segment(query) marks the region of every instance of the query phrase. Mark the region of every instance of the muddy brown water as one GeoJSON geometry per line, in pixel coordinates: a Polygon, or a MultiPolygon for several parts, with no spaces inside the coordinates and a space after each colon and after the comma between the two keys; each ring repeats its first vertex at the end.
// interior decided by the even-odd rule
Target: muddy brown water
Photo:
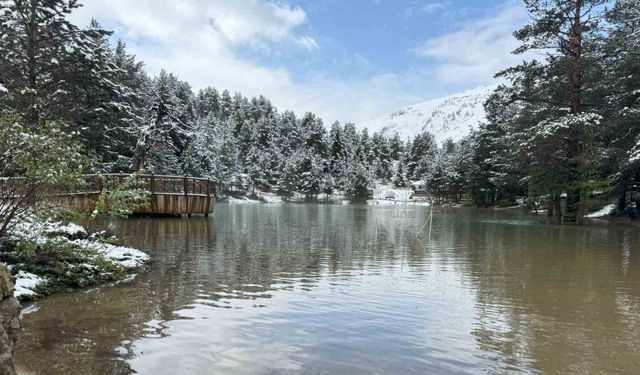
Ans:
{"type": "Polygon", "coordinates": [[[272,205],[217,205],[214,218],[131,219],[110,224],[128,245],[147,251],[154,259],[150,267],[130,282],[46,297],[26,310],[16,352],[17,367],[25,374],[455,374],[543,373],[548,374],[640,374],[640,231],[632,226],[550,226],[522,213],[450,209],[434,209],[431,228],[424,225],[430,213],[430,207],[292,204],[272,205]]]}

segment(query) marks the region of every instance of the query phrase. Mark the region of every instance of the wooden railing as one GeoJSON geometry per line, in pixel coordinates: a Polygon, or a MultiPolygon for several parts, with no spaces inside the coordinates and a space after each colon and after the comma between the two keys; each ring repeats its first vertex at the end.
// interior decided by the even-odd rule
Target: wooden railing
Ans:
{"type": "Polygon", "coordinates": [[[82,186],[75,189],[62,189],[69,193],[91,193],[100,192],[113,186],[125,183],[127,179],[133,178],[135,182],[133,185],[138,188],[145,190],[153,194],[180,195],[191,195],[214,196],[216,193],[216,182],[209,179],[184,176],[159,175],[151,174],[141,174],[135,175],[120,173],[112,173],[114,174],[91,175],[84,175],[85,182],[82,186]]]}
{"type": "MultiPolygon", "coordinates": [[[[148,214],[188,214],[202,214],[207,215],[213,212],[217,185],[214,180],[184,176],[173,176],[148,174],[103,174],[101,175],[84,175],[75,183],[69,185],[61,184],[38,187],[40,197],[54,203],[74,209],[80,212],[92,212],[95,208],[101,192],[112,192],[125,184],[127,188],[138,188],[150,192],[149,204],[135,209],[133,213],[148,214]]],[[[16,177],[14,178],[0,178],[0,203],[9,202],[28,197],[32,194],[30,187],[40,185],[35,181],[28,181],[24,178],[16,177]]]]}
{"type": "MultiPolygon", "coordinates": [[[[99,175],[93,174],[81,176],[81,183],[70,186],[59,184],[55,186],[48,186],[46,195],[99,193],[105,190],[113,189],[118,185],[125,183],[127,179],[131,178],[135,179],[132,187],[140,188],[154,194],[189,195],[215,196],[217,186],[215,181],[209,179],[184,176],[180,176],[145,174],[136,175],[121,173],[112,173],[99,175]]],[[[20,194],[25,183],[33,184],[33,181],[27,181],[22,177],[0,177],[0,196],[20,194]]]]}

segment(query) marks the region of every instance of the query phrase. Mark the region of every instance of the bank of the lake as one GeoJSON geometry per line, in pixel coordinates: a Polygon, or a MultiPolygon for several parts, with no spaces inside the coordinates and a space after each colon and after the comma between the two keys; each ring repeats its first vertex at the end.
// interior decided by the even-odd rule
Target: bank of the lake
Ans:
{"type": "Polygon", "coordinates": [[[50,219],[41,219],[33,214],[22,218],[13,228],[8,237],[0,241],[0,260],[8,266],[15,279],[15,287],[14,296],[20,300],[25,301],[43,297],[58,292],[66,292],[76,289],[99,285],[124,279],[144,266],[149,260],[149,256],[142,251],[121,245],[117,238],[102,230],[88,230],[83,226],[70,222],[57,221],[50,219]]]}
{"type": "Polygon", "coordinates": [[[637,369],[640,338],[633,334],[640,322],[640,230],[627,226],[551,226],[521,211],[470,210],[433,207],[432,225],[424,227],[432,213],[431,207],[413,206],[298,204],[218,204],[214,217],[170,218],[137,218],[113,222],[112,230],[128,246],[146,251],[154,261],[133,280],[101,288],[52,295],[27,306],[15,354],[18,368],[29,374],[156,374],[367,373],[605,373],[634,374],[637,369]]]}

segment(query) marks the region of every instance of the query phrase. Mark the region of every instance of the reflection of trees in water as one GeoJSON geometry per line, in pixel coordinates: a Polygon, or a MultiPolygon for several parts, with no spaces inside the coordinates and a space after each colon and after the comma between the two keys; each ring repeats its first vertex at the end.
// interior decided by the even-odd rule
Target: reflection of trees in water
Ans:
{"type": "Polygon", "coordinates": [[[119,222],[119,230],[129,245],[150,251],[153,261],[149,270],[140,274],[134,282],[84,293],[57,295],[39,302],[40,311],[26,319],[28,335],[23,335],[18,344],[22,362],[47,374],[53,362],[58,373],[127,373],[128,367],[113,350],[123,342],[152,334],[170,334],[157,322],[151,328],[147,322],[176,319],[175,313],[202,303],[231,308],[242,299],[265,299],[281,290],[315,290],[326,277],[346,278],[364,273],[384,273],[403,266],[415,280],[428,279],[427,273],[439,268],[450,271],[475,294],[475,337],[477,345],[497,373],[529,364],[544,372],[596,372],[606,366],[632,364],[640,347],[638,310],[640,299],[639,237],[636,229],[564,227],[524,225],[516,214],[511,222],[504,213],[451,210],[435,211],[431,239],[415,235],[428,217],[429,210],[423,207],[382,207],[285,204],[279,205],[218,206],[215,218],[168,219],[136,219],[119,222]]]}
{"type": "Polygon", "coordinates": [[[387,267],[405,261],[419,265],[425,249],[415,249],[407,259],[404,248],[422,224],[415,214],[421,208],[373,208],[365,206],[293,205],[218,206],[215,218],[173,218],[151,219],[139,218],[116,222],[116,230],[128,245],[150,252],[152,259],[150,269],[138,275],[134,282],[88,292],[56,295],[38,302],[41,311],[26,318],[29,334],[21,336],[18,362],[29,365],[28,369],[47,373],[53,364],[60,373],[127,373],[131,370],[114,349],[120,347],[123,340],[133,340],[149,334],[168,335],[160,322],[176,318],[175,311],[191,308],[196,300],[203,299],[213,303],[218,300],[269,298],[274,289],[300,288],[311,291],[325,275],[344,275],[370,270],[372,263],[379,263],[387,267]],[[74,316],[65,316],[67,310],[74,316]]]}
{"type": "Polygon", "coordinates": [[[624,332],[637,332],[639,326],[637,310],[630,306],[638,306],[640,300],[639,277],[640,273],[639,257],[640,243],[637,230],[597,227],[563,227],[518,225],[498,220],[486,223],[476,222],[465,216],[455,227],[455,243],[452,247],[460,259],[454,263],[472,284],[476,294],[477,327],[474,331],[478,345],[496,364],[496,371],[503,371],[529,364],[545,373],[595,373],[615,370],[621,373],[633,373],[638,366],[639,335],[624,332]],[[624,250],[624,243],[633,242],[633,253],[624,250]]]}

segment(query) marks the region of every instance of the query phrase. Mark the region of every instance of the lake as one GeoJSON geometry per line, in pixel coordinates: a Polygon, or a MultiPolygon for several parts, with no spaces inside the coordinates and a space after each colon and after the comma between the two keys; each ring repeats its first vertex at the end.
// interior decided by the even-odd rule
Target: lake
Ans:
{"type": "Polygon", "coordinates": [[[251,205],[217,204],[215,217],[133,219],[110,222],[111,229],[128,245],[149,252],[154,262],[132,280],[109,286],[50,296],[27,308],[17,346],[16,365],[23,374],[353,374],[500,374],[508,372],[562,374],[638,374],[640,370],[640,230],[634,227],[598,225],[552,227],[536,217],[517,212],[401,206],[307,204],[251,205]]]}

